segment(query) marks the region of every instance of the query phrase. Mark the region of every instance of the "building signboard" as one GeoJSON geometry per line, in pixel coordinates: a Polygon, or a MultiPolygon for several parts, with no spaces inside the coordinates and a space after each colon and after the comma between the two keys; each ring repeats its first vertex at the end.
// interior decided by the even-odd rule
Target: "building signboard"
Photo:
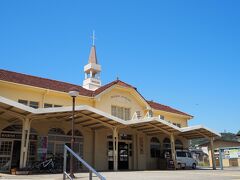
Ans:
{"type": "Polygon", "coordinates": [[[240,158],[240,148],[227,148],[226,150],[225,148],[222,154],[223,159],[229,159],[240,158]]]}
{"type": "Polygon", "coordinates": [[[38,160],[39,160],[41,161],[46,159],[47,155],[47,148],[48,138],[45,136],[39,136],[38,139],[37,148],[38,160]]]}
{"type": "MultiPolygon", "coordinates": [[[[0,137],[2,138],[15,139],[21,140],[22,136],[22,134],[16,133],[6,132],[2,132],[0,137]]],[[[29,136],[30,141],[31,140],[37,140],[37,135],[31,134],[29,136]]]]}

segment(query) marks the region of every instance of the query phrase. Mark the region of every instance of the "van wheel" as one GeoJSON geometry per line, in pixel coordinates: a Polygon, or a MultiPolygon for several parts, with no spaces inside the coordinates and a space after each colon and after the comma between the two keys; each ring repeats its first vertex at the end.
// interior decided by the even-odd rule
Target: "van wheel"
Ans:
{"type": "Polygon", "coordinates": [[[192,169],[196,169],[196,164],[194,162],[192,165],[192,169]]]}

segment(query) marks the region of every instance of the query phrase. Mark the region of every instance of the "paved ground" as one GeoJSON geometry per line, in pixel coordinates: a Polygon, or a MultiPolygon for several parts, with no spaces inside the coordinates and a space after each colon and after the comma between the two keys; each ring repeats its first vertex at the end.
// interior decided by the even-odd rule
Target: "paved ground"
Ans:
{"type": "MultiPolygon", "coordinates": [[[[214,170],[216,171],[204,169],[206,170],[188,170],[166,171],[137,171],[117,172],[102,172],[101,174],[106,177],[107,180],[160,180],[158,179],[169,180],[181,179],[188,180],[240,180],[240,168],[232,168],[230,169],[226,169],[222,171],[220,170],[214,170]]],[[[4,174],[0,174],[0,180],[2,179],[21,180],[31,180],[29,179],[38,180],[36,179],[45,180],[58,180],[62,179],[62,174],[57,174],[37,175],[30,175],[26,176],[22,175],[15,176],[15,175],[4,174]]],[[[83,180],[88,179],[88,173],[78,173],[80,174],[76,174],[76,179],[83,180]]],[[[97,179],[96,177],[92,179],[97,179]]]]}

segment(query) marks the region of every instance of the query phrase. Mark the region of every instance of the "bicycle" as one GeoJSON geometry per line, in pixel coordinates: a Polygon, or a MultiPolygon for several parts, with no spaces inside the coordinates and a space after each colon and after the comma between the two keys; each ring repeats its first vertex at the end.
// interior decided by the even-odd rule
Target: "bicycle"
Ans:
{"type": "Polygon", "coordinates": [[[54,163],[52,158],[51,158],[49,159],[48,159],[44,161],[40,162],[42,161],[38,161],[32,164],[31,169],[31,171],[42,172],[46,172],[44,171],[52,173],[54,172],[54,163]]]}

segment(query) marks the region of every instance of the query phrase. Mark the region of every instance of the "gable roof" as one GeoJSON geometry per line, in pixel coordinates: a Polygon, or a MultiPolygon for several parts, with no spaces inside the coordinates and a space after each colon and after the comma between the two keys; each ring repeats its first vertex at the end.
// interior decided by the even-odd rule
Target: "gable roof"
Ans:
{"type": "Polygon", "coordinates": [[[118,79],[116,80],[111,82],[97,89],[93,92],[93,96],[96,96],[100,94],[106,90],[114,86],[115,85],[122,86],[120,87],[125,87],[129,88],[134,89],[135,92],[140,96],[142,101],[148,106],[149,106],[149,105],[144,97],[138,92],[137,88],[120,80],[118,79]]]}
{"type": "Polygon", "coordinates": [[[153,109],[160,110],[173,113],[187,116],[193,117],[193,116],[186,113],[180,111],[168,106],[164,105],[151,101],[147,101],[148,103],[153,109]]]}
{"type": "Polygon", "coordinates": [[[117,85],[134,89],[146,102],[151,107],[154,109],[182,115],[194,117],[190,115],[170,107],[152,101],[148,101],[138,92],[137,88],[120,80],[116,80],[109,83],[101,87],[94,91],[88,90],[84,88],[81,86],[65,82],[43,78],[35,76],[29,75],[24,74],[0,69],[0,80],[16,83],[42,88],[58,91],[68,93],[70,89],[74,88],[78,90],[80,95],[85,96],[92,97],[96,96],[111,87],[115,85],[117,85]]]}
{"type": "Polygon", "coordinates": [[[124,87],[132,88],[136,90],[138,89],[134,87],[133,86],[126,83],[118,79],[116,80],[111,82],[103,86],[102,86],[94,91],[93,94],[96,95],[97,95],[101,93],[111,87],[115,85],[118,85],[124,87]]]}

